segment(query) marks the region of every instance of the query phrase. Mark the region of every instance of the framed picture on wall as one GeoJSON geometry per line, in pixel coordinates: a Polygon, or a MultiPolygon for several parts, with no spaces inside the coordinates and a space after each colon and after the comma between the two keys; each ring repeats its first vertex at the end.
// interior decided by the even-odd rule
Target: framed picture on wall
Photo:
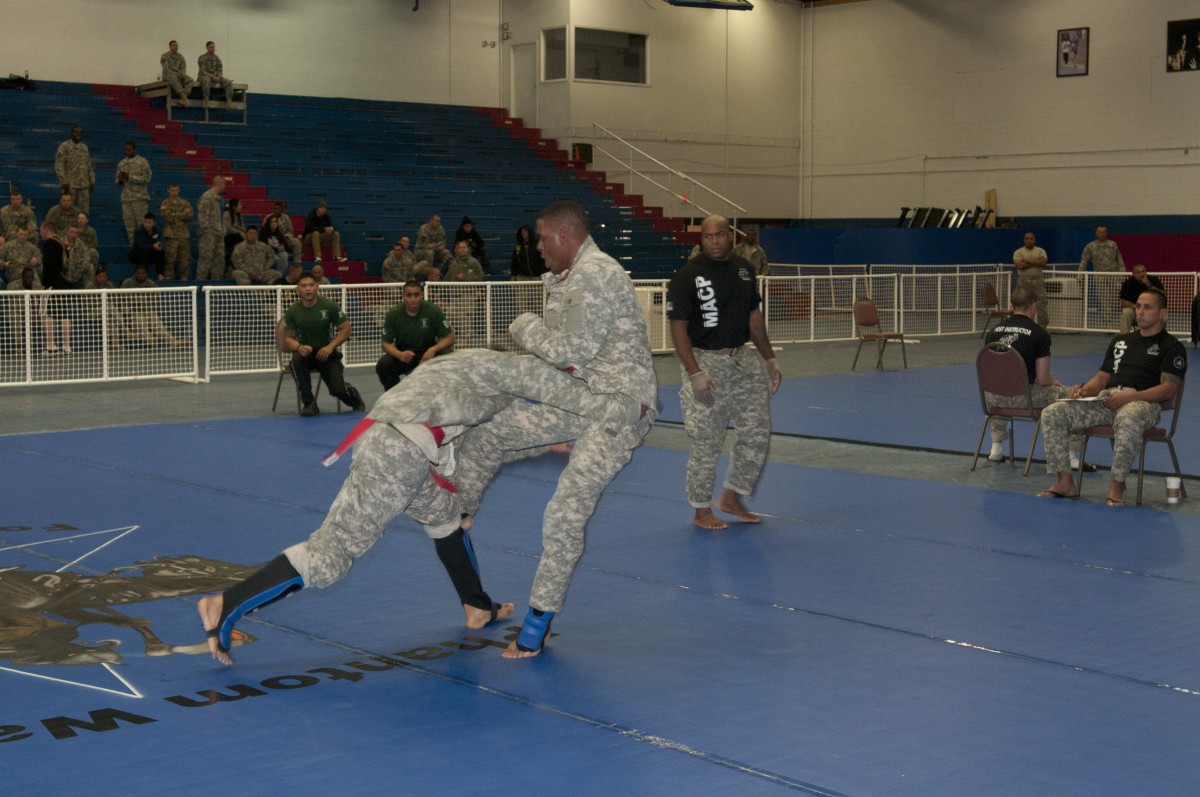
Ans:
{"type": "Polygon", "coordinates": [[[1168,72],[1191,71],[1200,71],[1200,19],[1167,22],[1167,50],[1166,63],[1168,72]]]}
{"type": "Polygon", "coordinates": [[[1089,45],[1089,27],[1059,30],[1057,35],[1056,50],[1057,77],[1084,76],[1088,75],[1089,45]]]}

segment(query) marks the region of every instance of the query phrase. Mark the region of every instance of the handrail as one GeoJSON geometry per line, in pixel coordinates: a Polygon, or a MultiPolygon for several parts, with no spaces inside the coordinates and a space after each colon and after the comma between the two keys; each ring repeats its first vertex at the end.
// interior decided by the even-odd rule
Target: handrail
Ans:
{"type": "MultiPolygon", "coordinates": [[[[680,200],[685,201],[692,209],[691,220],[694,224],[697,208],[706,215],[710,214],[692,198],[691,193],[681,194],[670,187],[662,185],[634,167],[632,152],[635,152],[665,170],[669,176],[674,176],[722,201],[735,210],[731,224],[736,230],[738,213],[744,214],[748,211],[736,202],[686,174],[675,169],[598,123],[592,122],[593,137],[598,140],[602,137],[595,135],[596,129],[632,150],[628,162],[630,188],[632,189],[633,178],[635,174],[643,178],[680,200]]],[[[622,163],[622,159],[594,144],[594,147],[618,163],[622,163]]]]}

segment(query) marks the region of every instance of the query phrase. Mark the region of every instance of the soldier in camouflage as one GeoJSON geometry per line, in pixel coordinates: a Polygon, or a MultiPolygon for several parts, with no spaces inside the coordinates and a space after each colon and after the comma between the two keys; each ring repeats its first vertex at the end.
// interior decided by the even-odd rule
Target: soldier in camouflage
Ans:
{"type": "Polygon", "coordinates": [[[40,250],[29,238],[29,233],[27,227],[18,227],[13,238],[7,241],[0,251],[0,265],[4,268],[7,281],[11,282],[20,278],[20,274],[25,267],[33,267],[40,279],[42,268],[42,258],[40,250]]]}
{"type": "Polygon", "coordinates": [[[71,136],[58,147],[55,160],[55,171],[63,193],[72,193],[75,209],[90,213],[90,193],[95,188],[95,173],[87,145],[82,142],[83,130],[79,125],[71,129],[71,136]]]}
{"type": "Polygon", "coordinates": [[[451,254],[446,245],[446,229],[441,225],[441,216],[434,213],[426,224],[421,225],[418,231],[416,248],[414,253],[417,258],[441,270],[445,262],[450,259],[451,254]]]}
{"type": "Polygon", "coordinates": [[[1039,497],[1078,498],[1073,480],[1067,447],[1068,434],[1096,425],[1111,425],[1114,431],[1111,477],[1106,503],[1110,506],[1123,506],[1126,479],[1134,458],[1140,452],[1142,432],[1157,424],[1161,413],[1160,402],[1173,399],[1181,388],[1188,363],[1184,345],[1164,329],[1168,313],[1166,295],[1156,289],[1148,289],[1139,296],[1136,307],[1137,330],[1115,337],[1109,346],[1102,367],[1087,383],[1071,388],[1068,399],[1097,398],[1091,401],[1061,401],[1046,408],[1042,415],[1043,431],[1048,473],[1057,473],[1058,479],[1050,488],[1038,493],[1039,497]]]}
{"type": "Polygon", "coordinates": [[[191,258],[189,224],[193,216],[193,209],[191,204],[180,196],[180,184],[172,181],[168,187],[168,197],[160,204],[160,214],[163,220],[163,234],[165,255],[163,279],[175,279],[175,264],[179,263],[179,280],[188,280],[191,258]]]}
{"type": "Polygon", "coordinates": [[[196,279],[202,281],[210,279],[219,280],[223,278],[225,266],[224,257],[224,235],[221,200],[225,185],[224,177],[218,176],[213,178],[211,189],[202,194],[197,204],[198,248],[196,279]]]}
{"type": "Polygon", "coordinates": [[[179,96],[181,105],[185,107],[189,105],[188,97],[196,82],[186,74],[186,59],[178,52],[179,48],[177,41],[173,40],[169,42],[169,50],[162,55],[160,59],[162,78],[179,96]]]}
{"type": "Polygon", "coordinates": [[[283,279],[283,274],[274,268],[276,261],[276,252],[259,238],[258,228],[253,225],[246,228],[246,238],[235,246],[232,253],[232,270],[230,276],[240,285],[250,285],[252,280],[264,284],[272,284],[283,279]]]}
{"type": "Polygon", "coordinates": [[[145,158],[137,154],[136,145],[131,141],[127,141],[124,146],[125,158],[118,163],[115,182],[122,187],[121,198],[122,215],[130,246],[134,241],[134,236],[148,210],[149,194],[147,187],[152,177],[152,170],[145,158]]]}
{"type": "Polygon", "coordinates": [[[77,220],[78,210],[73,207],[73,196],[68,192],[63,192],[58,203],[47,212],[44,220],[53,221],[57,229],[65,231],[70,226],[76,224],[77,220]]]}
{"type": "Polygon", "coordinates": [[[627,463],[657,415],[657,386],[643,314],[631,280],[617,262],[602,252],[590,236],[586,211],[578,203],[562,200],[543,210],[537,221],[539,244],[549,270],[542,278],[547,294],[544,318],[532,313],[521,314],[509,328],[519,346],[557,369],[563,369],[586,384],[589,392],[608,401],[617,412],[606,424],[584,424],[567,412],[544,405],[515,405],[493,422],[467,431],[460,448],[457,480],[464,514],[474,514],[484,489],[508,452],[535,448],[570,439],[577,440],[543,517],[543,552],[530,595],[529,610],[518,637],[503,654],[508,659],[539,655],[555,615],[563,606],[574,569],[583,552],[587,525],[604,488],[627,463]]]}
{"type": "Polygon", "coordinates": [[[691,442],[686,479],[687,498],[694,510],[693,524],[703,529],[727,529],[727,523],[713,513],[714,508],[751,524],[761,520],[744,506],[740,498],[751,494],[764,467],[770,440],[769,395],[777,391],[782,377],[765,327],[753,265],[733,252],[732,231],[726,218],[715,215],[705,218],[701,226],[701,253],[677,272],[668,287],[667,310],[674,347],[681,364],[683,380],[680,395],[685,427],[691,442]],[[713,499],[717,463],[731,419],[737,428],[731,463],[720,497],[713,499]]]}
{"type": "Polygon", "coordinates": [[[402,284],[416,278],[417,273],[420,262],[412,252],[408,249],[410,241],[409,236],[403,236],[393,246],[391,251],[383,262],[381,269],[381,278],[383,282],[396,283],[402,284]]]}
{"type": "Polygon", "coordinates": [[[426,528],[462,602],[467,628],[475,629],[508,616],[514,606],[494,602],[482,587],[468,536],[460,527],[459,503],[448,478],[455,478],[453,448],[465,425],[484,423],[507,408],[526,405],[524,398],[596,412],[596,423],[607,423],[614,405],[607,397],[594,396],[583,382],[532,357],[486,351],[473,351],[449,355],[426,364],[384,396],[327,461],[328,465],[355,444],[351,470],[321,526],[305,541],[290,547],[241,584],[200,602],[199,611],[214,658],[226,664],[232,663],[228,653],[233,626],[242,616],[300,588],[329,586],[346,575],[354,561],[377,541],[394,517],[403,511],[426,528]]]}
{"type": "Polygon", "coordinates": [[[232,108],[232,81],[223,76],[223,65],[221,59],[215,53],[215,44],[209,40],[206,44],[206,52],[198,57],[198,71],[197,82],[200,86],[204,107],[209,108],[209,97],[213,88],[219,87],[223,91],[226,109],[232,108]]]}
{"type": "Polygon", "coordinates": [[[10,190],[10,204],[0,209],[0,248],[9,240],[14,240],[18,228],[23,227],[31,234],[36,235],[38,231],[38,225],[33,211],[23,203],[23,195],[14,185],[10,190]]]}

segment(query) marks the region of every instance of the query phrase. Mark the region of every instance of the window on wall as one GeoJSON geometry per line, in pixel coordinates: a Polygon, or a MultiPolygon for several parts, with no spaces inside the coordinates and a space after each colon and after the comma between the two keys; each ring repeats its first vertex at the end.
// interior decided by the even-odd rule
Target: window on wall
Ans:
{"type": "Polygon", "coordinates": [[[647,84],[647,39],[646,35],[582,28],[576,28],[574,32],[574,78],[580,79],[642,84],[647,84]]]}
{"type": "Polygon", "coordinates": [[[567,75],[566,68],[566,28],[557,28],[543,31],[543,80],[565,80],[567,75]]]}

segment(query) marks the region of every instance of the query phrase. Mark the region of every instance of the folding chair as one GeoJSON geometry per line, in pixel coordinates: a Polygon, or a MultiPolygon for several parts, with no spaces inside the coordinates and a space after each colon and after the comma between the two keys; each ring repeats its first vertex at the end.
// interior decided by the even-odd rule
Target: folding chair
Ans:
{"type": "Polygon", "coordinates": [[[1033,421],[1036,425],[1025,464],[1024,476],[1028,476],[1032,460],[1032,456],[1040,431],[1042,409],[1033,405],[1026,363],[1015,349],[1000,343],[993,343],[983,348],[977,356],[976,366],[981,403],[985,417],[972,462],[971,471],[975,469],[990,421],[994,418],[1002,418],[1009,423],[1009,459],[1015,465],[1015,420],[1033,421]],[[1001,402],[1010,406],[1000,406],[1001,402]]]}
{"type": "MultiPolygon", "coordinates": [[[[287,378],[294,380],[292,372],[291,357],[289,353],[283,351],[283,320],[277,322],[275,333],[275,344],[274,348],[276,361],[279,374],[271,412],[276,411],[283,382],[287,378]]],[[[301,412],[303,406],[298,386],[295,386],[297,407],[297,415],[301,412]]],[[[319,378],[313,392],[314,403],[319,397],[323,380],[319,378]]],[[[335,409],[340,413],[343,409],[339,398],[335,409]]]]}
{"type": "MultiPolygon", "coordinates": [[[[1173,443],[1173,439],[1179,418],[1184,386],[1180,384],[1174,398],[1159,403],[1163,412],[1172,411],[1172,417],[1169,427],[1158,425],[1144,431],[1142,435],[1142,442],[1138,457],[1139,465],[1136,504],[1140,506],[1142,502],[1145,470],[1145,455],[1146,445],[1151,442],[1167,443],[1174,467],[1174,476],[1181,478],[1180,487],[1181,497],[1186,498],[1186,490],[1183,485],[1181,468],[1173,443]]],[[[1080,455],[1081,466],[1076,490],[1079,494],[1082,488],[1083,473],[1086,468],[1086,457],[1088,441],[1093,437],[1101,437],[1113,440],[1114,431],[1112,425],[1099,425],[1086,428],[1083,432],[1084,437],[1080,455]]]]}
{"type": "Polygon", "coordinates": [[[993,284],[985,281],[982,285],[983,299],[985,306],[985,324],[980,338],[986,337],[993,320],[997,319],[1001,320],[1009,316],[1004,309],[1000,308],[1000,304],[997,293],[993,284]]]}
{"type": "Polygon", "coordinates": [[[900,345],[905,369],[907,369],[907,363],[903,332],[883,332],[875,303],[870,298],[862,298],[854,301],[853,312],[859,341],[859,345],[852,366],[852,371],[856,366],[863,344],[868,341],[877,341],[878,348],[877,369],[883,370],[883,354],[888,341],[898,341],[900,345]],[[869,331],[873,327],[875,331],[869,331]]]}

